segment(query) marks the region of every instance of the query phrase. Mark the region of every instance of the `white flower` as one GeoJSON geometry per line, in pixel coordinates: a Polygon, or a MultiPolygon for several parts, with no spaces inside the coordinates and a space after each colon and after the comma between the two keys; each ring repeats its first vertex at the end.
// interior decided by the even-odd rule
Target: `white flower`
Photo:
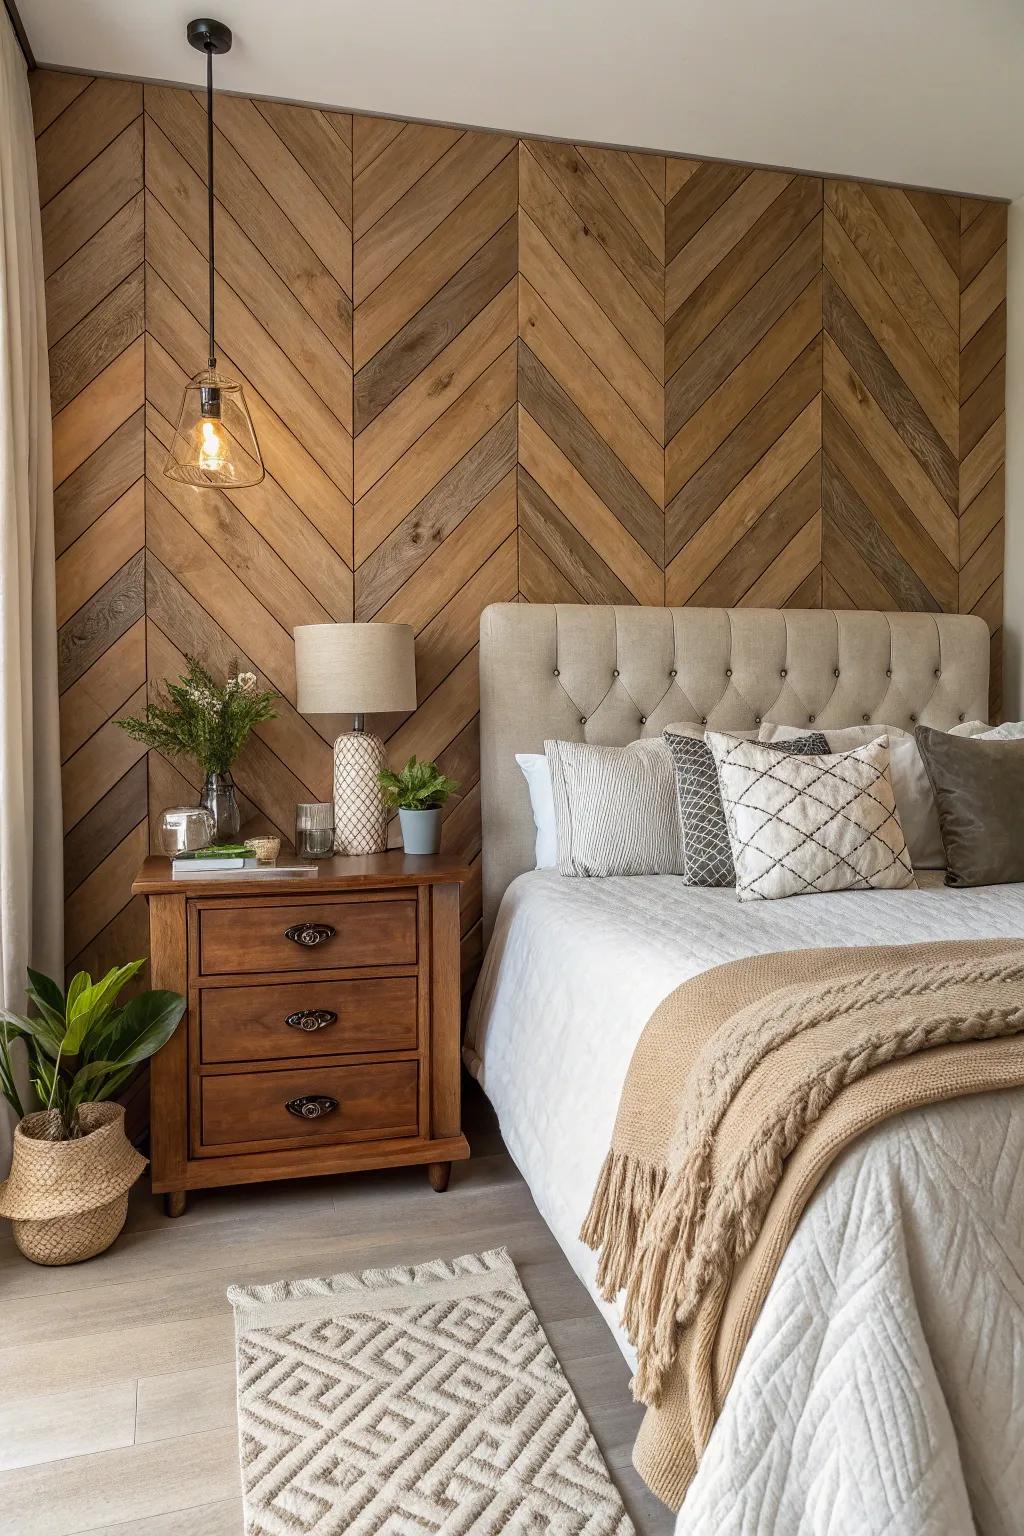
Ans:
{"type": "Polygon", "coordinates": [[[236,682],[238,687],[245,692],[252,692],[256,690],[258,682],[257,675],[251,671],[237,674],[236,682]]]}

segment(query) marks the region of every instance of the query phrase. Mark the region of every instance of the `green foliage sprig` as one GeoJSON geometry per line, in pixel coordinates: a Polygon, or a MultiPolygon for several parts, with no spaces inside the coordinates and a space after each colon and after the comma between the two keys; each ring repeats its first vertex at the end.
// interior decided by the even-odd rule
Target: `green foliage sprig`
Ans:
{"type": "Polygon", "coordinates": [[[87,972],[76,973],[64,994],[55,981],[30,969],[26,992],[34,1012],[28,1016],[0,1010],[0,1091],[20,1118],[27,1112],[17,1088],[12,1053],[14,1041],[24,1040],[28,1055],[30,1083],[40,1107],[59,1112],[61,1140],[77,1136],[77,1110],[82,1103],[110,1099],[126,1082],[138,1064],[156,1052],[174,1032],[185,1010],[185,998],[170,991],[146,991],[117,1006],[117,997],[146,962],[142,959],[114,968],[95,983],[87,972]]]}
{"type": "Polygon", "coordinates": [[[144,717],[124,717],[117,722],[131,737],[168,755],[191,757],[200,765],[204,775],[228,772],[253,727],[275,717],[274,704],[277,694],[259,689],[256,673],[234,671],[222,686],[217,684],[208,670],[196,658],[188,657],[187,673],[176,682],[163,683],[157,703],[148,704],[144,717]]]}
{"type": "Polygon", "coordinates": [[[389,807],[410,810],[426,810],[441,807],[458,788],[458,784],[441,773],[436,763],[419,761],[414,754],[398,774],[388,769],[378,774],[378,781],[386,803],[389,807]]]}

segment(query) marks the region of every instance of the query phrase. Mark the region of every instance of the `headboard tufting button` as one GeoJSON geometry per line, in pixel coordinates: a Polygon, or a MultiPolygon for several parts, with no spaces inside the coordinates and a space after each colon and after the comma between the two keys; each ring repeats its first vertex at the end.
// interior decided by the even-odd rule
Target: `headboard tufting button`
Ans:
{"type": "Polygon", "coordinates": [[[553,671],[553,676],[556,678],[560,676],[560,670],[556,667],[553,671]]]}
{"type": "Polygon", "coordinates": [[[786,668],[782,668],[780,671],[780,677],[784,679],[787,677],[788,673],[786,668]]]}
{"type": "Polygon", "coordinates": [[[585,725],[587,721],[587,716],[580,716],[580,724],[585,725]]]}
{"type": "Polygon", "coordinates": [[[865,713],[861,716],[864,723],[869,723],[870,718],[869,714],[865,713]]]}
{"type": "Polygon", "coordinates": [[[813,724],[815,722],[816,716],[812,714],[808,716],[809,723],[813,724]]]}
{"type": "Polygon", "coordinates": [[[618,668],[614,668],[612,674],[613,678],[617,678],[620,676],[620,672],[618,668]]]}
{"type": "Polygon", "coordinates": [[[639,716],[639,723],[642,725],[646,724],[647,720],[647,716],[639,716]]]}
{"type": "Polygon", "coordinates": [[[915,724],[917,723],[917,718],[916,714],[911,714],[910,717],[911,722],[915,724]]]}
{"type": "Polygon", "coordinates": [[[700,721],[701,725],[707,726],[707,721],[707,717],[702,716],[700,721]]]}
{"type": "Polygon", "coordinates": [[[839,679],[840,675],[840,668],[834,668],[834,677],[839,679]]]}
{"type": "Polygon", "coordinates": [[[941,678],[941,669],[937,667],[934,671],[934,675],[936,679],[941,678]]]}
{"type": "Polygon", "coordinates": [[[728,667],[725,674],[727,678],[731,678],[733,674],[733,671],[731,667],[728,667]]]}
{"type": "Polygon", "coordinates": [[[958,721],[962,724],[965,720],[965,712],[960,712],[958,716],[958,721]]]}
{"type": "Polygon", "coordinates": [[[675,678],[677,675],[677,669],[671,668],[669,674],[670,678],[675,678]]]}
{"type": "Polygon", "coordinates": [[[891,668],[887,668],[885,674],[887,678],[892,678],[892,672],[891,668]]]}
{"type": "Polygon", "coordinates": [[[758,715],[754,717],[754,723],[759,726],[762,722],[762,716],[758,715]]]}

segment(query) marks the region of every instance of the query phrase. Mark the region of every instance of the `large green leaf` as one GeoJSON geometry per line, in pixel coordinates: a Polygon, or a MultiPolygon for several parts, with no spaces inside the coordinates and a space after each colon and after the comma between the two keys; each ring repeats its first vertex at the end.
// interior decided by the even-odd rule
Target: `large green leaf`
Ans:
{"type": "Polygon", "coordinates": [[[91,1032],[99,1029],[113,1008],[117,996],[130,979],[141,969],[145,961],[140,959],[112,969],[97,982],[81,989],[72,1003],[69,989],[67,1038],[65,1042],[65,1053],[74,1057],[82,1054],[91,1032]]]}
{"type": "Polygon", "coordinates": [[[177,993],[166,991],[150,991],[133,998],[111,1019],[103,1037],[103,1059],[113,1067],[121,1067],[145,1060],[156,1052],[172,1034],[185,1010],[185,999],[177,993]]]}
{"type": "Polygon", "coordinates": [[[63,1019],[65,1015],[65,997],[58,984],[44,974],[28,968],[27,972],[30,990],[35,994],[36,999],[43,1003],[52,1012],[63,1019]]]}
{"type": "Polygon", "coordinates": [[[24,1015],[16,1015],[4,1010],[0,1015],[4,1022],[24,1036],[37,1041],[49,1057],[55,1060],[64,1037],[63,1025],[56,1027],[47,1019],[24,1015]]]}

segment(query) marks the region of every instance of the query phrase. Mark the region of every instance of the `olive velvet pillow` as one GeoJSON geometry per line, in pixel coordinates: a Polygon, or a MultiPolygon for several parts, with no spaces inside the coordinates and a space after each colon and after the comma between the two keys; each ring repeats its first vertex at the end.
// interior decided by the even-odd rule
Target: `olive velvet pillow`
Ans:
{"type": "Polygon", "coordinates": [[[914,734],[935,796],[946,862],[946,885],[963,887],[1024,881],[1024,740],[995,740],[956,736],[920,725],[914,734]]]}

